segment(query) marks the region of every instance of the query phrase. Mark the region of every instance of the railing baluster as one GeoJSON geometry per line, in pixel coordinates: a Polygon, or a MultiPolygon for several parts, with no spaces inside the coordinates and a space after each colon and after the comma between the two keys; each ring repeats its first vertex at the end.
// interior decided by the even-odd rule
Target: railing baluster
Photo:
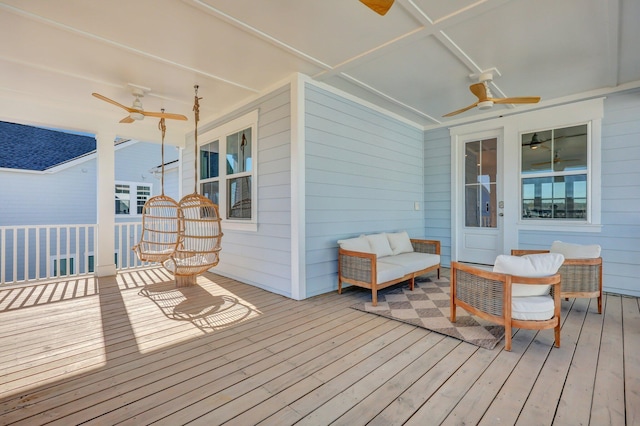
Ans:
{"type": "MultiPolygon", "coordinates": [[[[92,274],[89,269],[90,257],[94,255],[94,269],[96,265],[97,241],[97,224],[79,224],[77,225],[42,225],[20,226],[0,226],[0,284],[26,283],[46,279],[92,274]],[[56,274],[52,273],[55,265],[56,274]],[[24,259],[18,258],[24,255],[24,259]]],[[[116,223],[114,229],[118,259],[117,270],[129,269],[149,266],[149,262],[140,262],[138,258],[131,254],[131,248],[137,241],[137,236],[141,229],[141,224],[137,222],[116,223]]]]}

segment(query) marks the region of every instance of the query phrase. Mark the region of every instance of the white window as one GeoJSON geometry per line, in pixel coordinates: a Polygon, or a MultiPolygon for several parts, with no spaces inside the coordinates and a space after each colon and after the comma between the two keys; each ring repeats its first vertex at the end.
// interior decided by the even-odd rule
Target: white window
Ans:
{"type": "Polygon", "coordinates": [[[229,229],[250,230],[257,230],[257,176],[256,172],[257,134],[258,113],[255,111],[218,127],[203,134],[200,144],[199,161],[199,192],[218,205],[225,227],[229,229]]]}
{"type": "Polygon", "coordinates": [[[117,182],[115,185],[115,215],[138,215],[142,214],[143,207],[147,200],[151,197],[152,189],[152,185],[147,183],[123,182],[117,182]]]}
{"type": "Polygon", "coordinates": [[[552,129],[547,129],[521,134],[521,182],[522,220],[538,220],[575,221],[588,222],[588,158],[590,134],[588,123],[574,126],[552,129]]]}

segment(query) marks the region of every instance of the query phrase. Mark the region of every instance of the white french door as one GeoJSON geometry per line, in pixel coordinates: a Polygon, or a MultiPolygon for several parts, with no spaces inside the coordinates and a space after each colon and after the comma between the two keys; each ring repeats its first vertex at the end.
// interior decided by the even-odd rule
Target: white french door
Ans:
{"type": "Polygon", "coordinates": [[[502,132],[494,131],[456,137],[454,151],[455,155],[453,211],[455,233],[453,260],[483,264],[493,264],[497,255],[503,253],[503,212],[504,204],[502,190],[503,169],[502,164],[502,132]]]}

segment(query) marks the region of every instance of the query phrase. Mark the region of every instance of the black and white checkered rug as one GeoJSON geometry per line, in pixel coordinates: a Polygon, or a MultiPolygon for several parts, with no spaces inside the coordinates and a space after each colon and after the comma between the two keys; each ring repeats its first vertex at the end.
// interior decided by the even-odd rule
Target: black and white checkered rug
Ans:
{"type": "Polygon", "coordinates": [[[378,291],[378,306],[372,306],[371,301],[356,303],[352,308],[404,322],[465,341],[484,348],[493,349],[504,336],[504,327],[488,322],[470,314],[458,306],[456,322],[452,323],[450,319],[450,284],[448,279],[444,278],[439,279],[427,277],[418,277],[415,283],[414,290],[410,291],[406,282],[378,291]]]}

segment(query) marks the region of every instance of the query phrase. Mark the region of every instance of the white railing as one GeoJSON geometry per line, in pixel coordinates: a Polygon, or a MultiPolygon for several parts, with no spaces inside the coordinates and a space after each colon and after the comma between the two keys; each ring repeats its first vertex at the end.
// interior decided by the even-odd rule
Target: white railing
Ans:
{"type": "MultiPolygon", "coordinates": [[[[92,275],[95,267],[97,244],[97,224],[75,224],[73,225],[46,225],[0,226],[0,284],[17,284],[50,279],[87,275],[92,275]]],[[[116,223],[114,231],[115,254],[114,259],[117,271],[151,265],[139,261],[131,249],[138,241],[141,230],[141,222],[127,222],[125,223],[116,223]]]]}

